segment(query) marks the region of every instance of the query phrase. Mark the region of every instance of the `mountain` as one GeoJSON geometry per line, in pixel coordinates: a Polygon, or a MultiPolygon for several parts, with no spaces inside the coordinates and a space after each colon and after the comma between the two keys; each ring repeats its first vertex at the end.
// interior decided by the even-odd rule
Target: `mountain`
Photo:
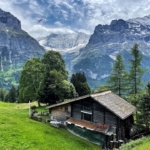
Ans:
{"type": "Polygon", "coordinates": [[[72,69],[72,65],[73,67],[72,60],[74,60],[79,54],[79,50],[84,47],[85,47],[89,40],[90,37],[91,36],[84,33],[79,32],[79,33],[61,34],[59,34],[53,33],[46,37],[43,37],[37,38],[37,40],[44,48],[48,50],[52,50],[59,51],[62,55],[66,63],[66,66],[68,70],[70,73],[71,75],[72,69]]]}
{"type": "Polygon", "coordinates": [[[3,11],[4,10],[0,9],[0,88],[4,88],[8,90],[10,87],[11,89],[11,84],[17,85],[19,79],[20,71],[22,67],[27,60],[32,58],[35,57],[41,57],[45,51],[45,50],[41,45],[40,47],[39,43],[26,32],[21,29],[21,22],[14,16],[11,13],[3,11]]]}
{"type": "Polygon", "coordinates": [[[117,20],[113,20],[110,24],[111,25],[103,25],[99,24],[99,25],[95,27],[94,33],[91,36],[88,43],[84,48],[80,49],[80,52],[78,56],[74,59],[72,63],[73,65],[73,72],[84,71],[88,79],[88,81],[90,85],[93,89],[97,88],[100,84],[105,84],[110,74],[113,63],[115,59],[116,54],[120,52],[123,54],[125,63],[127,67],[128,70],[129,68],[129,58],[131,57],[130,52],[130,51],[136,41],[139,45],[139,49],[143,55],[143,60],[142,65],[144,69],[148,70],[144,75],[144,79],[146,83],[148,82],[150,73],[149,69],[150,61],[150,16],[145,16],[147,17],[141,18],[131,19],[126,21],[121,19],[117,20]]]}

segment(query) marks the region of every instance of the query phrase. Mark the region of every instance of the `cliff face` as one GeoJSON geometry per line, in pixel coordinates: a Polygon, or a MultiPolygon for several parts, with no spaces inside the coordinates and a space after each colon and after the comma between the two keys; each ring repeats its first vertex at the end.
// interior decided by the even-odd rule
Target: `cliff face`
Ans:
{"type": "Polygon", "coordinates": [[[4,12],[4,11],[0,9],[0,75],[1,73],[0,78],[0,88],[4,88],[6,89],[10,88],[11,84],[13,84],[17,85],[19,77],[20,71],[20,70],[26,61],[34,57],[41,57],[45,51],[45,49],[41,46],[40,46],[38,42],[27,33],[21,29],[21,22],[9,12],[4,12]]]}
{"type": "MultiPolygon", "coordinates": [[[[113,63],[115,59],[116,54],[120,52],[123,54],[125,63],[128,69],[129,65],[129,61],[128,60],[130,56],[130,51],[133,46],[135,42],[139,44],[139,48],[144,56],[142,65],[144,69],[148,69],[149,67],[150,61],[149,56],[150,58],[150,27],[149,23],[150,21],[150,17],[145,17],[144,22],[143,24],[142,19],[134,19],[127,21],[125,21],[121,19],[117,20],[113,20],[110,24],[111,25],[99,25],[95,27],[95,30],[93,34],[90,38],[88,43],[84,48],[80,49],[80,53],[79,54],[73,61],[73,72],[84,71],[86,74],[91,87],[95,88],[99,86],[101,84],[105,83],[108,78],[110,74],[113,63]]],[[[150,72],[146,72],[143,79],[147,80],[150,73],[150,72]]]]}
{"type": "Polygon", "coordinates": [[[6,12],[1,9],[0,10],[0,22],[1,30],[3,28],[4,29],[9,28],[10,29],[21,30],[21,22],[15,17],[10,13],[8,12],[6,12]]]}
{"type": "Polygon", "coordinates": [[[74,60],[79,54],[79,50],[84,47],[85,47],[89,40],[90,37],[91,36],[84,33],[79,32],[79,33],[61,34],[55,34],[53,33],[46,37],[38,38],[37,39],[38,42],[44,47],[48,50],[52,50],[59,51],[62,55],[66,63],[66,66],[71,75],[72,71],[72,60],[74,60]]]}

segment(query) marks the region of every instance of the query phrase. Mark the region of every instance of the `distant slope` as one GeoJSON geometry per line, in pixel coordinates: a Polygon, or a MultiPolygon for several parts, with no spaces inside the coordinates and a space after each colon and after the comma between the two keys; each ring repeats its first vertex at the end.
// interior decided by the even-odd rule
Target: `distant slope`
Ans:
{"type": "Polygon", "coordinates": [[[79,50],[84,47],[85,47],[89,40],[90,37],[91,36],[84,33],[79,32],[79,33],[61,34],[55,34],[53,33],[46,37],[37,38],[37,41],[44,47],[48,50],[52,50],[59,51],[62,55],[66,63],[66,66],[71,75],[72,71],[72,60],[74,60],[79,54],[79,50]]]}
{"type": "Polygon", "coordinates": [[[8,90],[11,86],[12,84],[17,85],[18,83],[19,76],[20,72],[20,70],[26,61],[34,57],[40,57],[45,53],[45,49],[41,46],[40,47],[39,43],[26,32],[21,29],[21,22],[9,12],[6,12],[0,9],[0,88],[4,88],[8,90]]]}

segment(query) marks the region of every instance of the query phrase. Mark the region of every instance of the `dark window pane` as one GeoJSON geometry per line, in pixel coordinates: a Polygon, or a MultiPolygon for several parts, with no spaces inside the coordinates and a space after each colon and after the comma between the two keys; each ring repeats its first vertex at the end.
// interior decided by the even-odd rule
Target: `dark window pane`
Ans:
{"type": "Polygon", "coordinates": [[[91,115],[90,114],[82,113],[82,117],[84,120],[91,121],[91,115]]]}

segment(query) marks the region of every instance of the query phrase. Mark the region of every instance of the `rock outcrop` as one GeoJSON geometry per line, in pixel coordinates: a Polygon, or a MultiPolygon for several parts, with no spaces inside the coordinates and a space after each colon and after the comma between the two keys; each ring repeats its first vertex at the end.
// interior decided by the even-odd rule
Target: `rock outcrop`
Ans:
{"type": "MultiPolygon", "coordinates": [[[[144,17],[144,22],[142,22],[142,19],[134,19],[127,21],[121,19],[117,20],[113,20],[110,24],[111,25],[100,25],[96,26],[94,32],[91,36],[88,43],[84,48],[80,49],[80,53],[79,54],[73,61],[73,72],[83,71],[87,74],[88,80],[92,88],[96,88],[101,84],[106,83],[107,79],[110,74],[113,62],[115,59],[116,54],[120,52],[123,54],[125,63],[127,67],[128,70],[129,66],[129,57],[131,57],[130,52],[130,51],[133,46],[135,42],[139,44],[139,49],[144,56],[142,65],[144,69],[149,70],[150,59],[150,26],[149,21],[150,23],[150,17],[144,17]],[[147,22],[146,24],[146,20],[147,18],[147,22]]],[[[150,73],[148,70],[144,75],[144,79],[147,80],[150,73]]]]}
{"type": "Polygon", "coordinates": [[[0,88],[4,88],[6,89],[10,88],[11,84],[15,84],[17,85],[19,77],[20,70],[26,61],[34,57],[41,57],[45,51],[45,50],[41,45],[40,47],[39,43],[26,32],[21,29],[21,22],[9,12],[6,12],[0,9],[0,69],[1,75],[0,84],[0,88]]]}

